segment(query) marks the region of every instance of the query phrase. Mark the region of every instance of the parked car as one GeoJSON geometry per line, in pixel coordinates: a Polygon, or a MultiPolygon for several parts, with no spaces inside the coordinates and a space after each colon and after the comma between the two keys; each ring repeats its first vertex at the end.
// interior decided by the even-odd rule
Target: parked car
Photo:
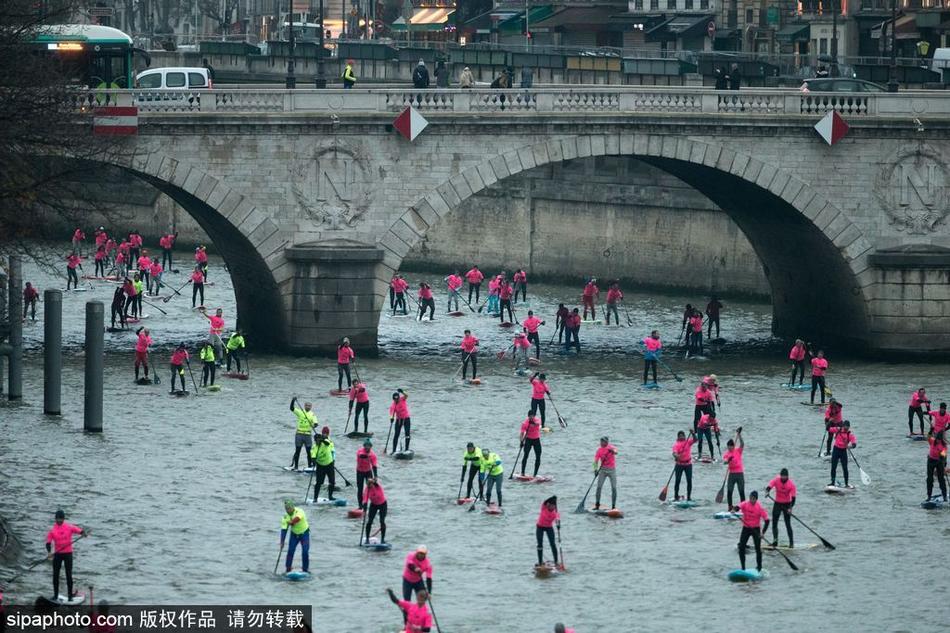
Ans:
{"type": "Polygon", "coordinates": [[[806,79],[802,84],[800,88],[803,92],[846,92],[850,93],[863,92],[887,92],[886,88],[878,84],[864,80],[841,77],[834,78],[818,78],[806,79]]]}
{"type": "Polygon", "coordinates": [[[136,76],[136,88],[148,90],[179,91],[198,89],[210,89],[214,87],[210,77],[208,69],[203,67],[166,67],[145,70],[136,76]]]}

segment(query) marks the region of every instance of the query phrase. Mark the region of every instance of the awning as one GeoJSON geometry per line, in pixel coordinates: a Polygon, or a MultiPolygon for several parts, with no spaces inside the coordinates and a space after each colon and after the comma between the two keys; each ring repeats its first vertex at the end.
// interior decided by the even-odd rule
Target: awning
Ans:
{"type": "Polygon", "coordinates": [[[666,41],[681,38],[692,37],[706,34],[709,22],[714,20],[715,16],[709,15],[697,16],[677,15],[658,24],[646,32],[646,42],[666,41]]]}
{"type": "Polygon", "coordinates": [[[614,15],[617,11],[616,7],[612,8],[608,7],[593,8],[569,7],[537,22],[535,26],[539,28],[572,27],[576,27],[581,30],[588,26],[604,26],[616,23],[614,15]]]}
{"type": "Polygon", "coordinates": [[[738,29],[734,28],[729,28],[721,30],[715,30],[715,39],[720,40],[735,40],[737,35],[738,29]]]}
{"type": "MultiPolygon", "coordinates": [[[[410,31],[436,31],[443,30],[450,17],[454,12],[455,8],[420,8],[414,10],[410,23],[410,31]]],[[[406,22],[404,17],[400,17],[391,24],[392,30],[406,30],[406,22]]]]}
{"type": "Polygon", "coordinates": [[[790,24],[785,26],[776,32],[776,39],[788,42],[795,42],[808,41],[810,38],[810,23],[799,23],[797,24],[790,24]]]}
{"type": "MultiPolygon", "coordinates": [[[[502,33],[521,32],[524,24],[524,12],[522,11],[506,18],[505,20],[498,23],[497,30],[502,33]]],[[[529,23],[529,28],[534,29],[540,21],[551,16],[555,10],[553,6],[547,5],[530,8],[528,13],[529,23]]]]}
{"type": "MultiPolygon", "coordinates": [[[[916,16],[912,14],[898,17],[896,21],[896,39],[904,40],[909,39],[920,39],[920,35],[917,29],[916,16]]],[[[873,28],[871,34],[871,39],[880,39],[883,30],[885,33],[886,37],[890,37],[891,20],[886,20],[873,28]]]]}

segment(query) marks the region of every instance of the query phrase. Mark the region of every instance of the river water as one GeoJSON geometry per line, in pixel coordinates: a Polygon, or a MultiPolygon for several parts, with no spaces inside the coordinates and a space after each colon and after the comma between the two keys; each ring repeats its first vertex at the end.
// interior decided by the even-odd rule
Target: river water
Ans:
{"type": "MultiPolygon", "coordinates": [[[[914,387],[929,386],[933,400],[947,399],[947,365],[905,365],[832,357],[828,381],[858,436],[857,456],[873,483],[863,487],[852,463],[857,493],[843,497],[825,495],[829,464],[815,457],[823,430],[821,411],[799,404],[804,395],[780,389],[787,376],[785,346],[769,339],[769,306],[725,301],[722,336],[729,340],[703,361],[686,361],[672,348],[664,358],[685,381],[678,383],[661,370],[662,390],[641,390],[634,342],[656,327],[669,342],[678,335],[681,305],[695,297],[627,293],[632,327],[583,326],[581,356],[557,354],[546,344],[542,356],[552,392],[568,427],[545,435],[541,472],[556,479],[542,486],[505,480],[503,517],[456,507],[462,451],[469,440],[500,453],[508,475],[515,461],[518,429],[531,398],[528,381],[494,358],[513,335],[487,316],[446,317],[441,295],[434,323],[382,316],[380,324],[381,358],[357,361],[371,394],[371,428],[382,453],[388,394],[399,386],[410,392],[416,460],[403,463],[381,455],[381,476],[389,498],[388,555],[358,550],[359,522],[347,519],[344,509],[310,507],[312,581],[291,584],[273,575],[283,497],[302,498],[308,478],[281,470],[291,457],[295,421],[287,406],[292,393],[314,401],[318,419],[334,430],[339,467],[351,480],[357,441],[342,437],[347,400],[326,395],[336,384],[336,366],[330,359],[285,357],[254,350],[249,382],[219,378],[223,390],[182,399],[168,396],[167,354],[178,341],[198,342],[207,326],[180,297],[146,310],[163,365],[161,386],[132,384],[132,334],[107,334],[104,434],[82,433],[82,309],[89,299],[110,300],[113,285],[94,281],[90,291],[65,295],[64,416],[42,416],[42,324],[28,326],[23,403],[0,404],[0,510],[26,547],[25,562],[42,555],[44,534],[57,507],[94,533],[77,546],[76,578],[115,603],[313,603],[316,631],[396,631],[401,618],[383,592],[387,586],[399,590],[402,558],[420,542],[428,545],[435,568],[434,606],[443,631],[551,631],[558,620],[586,631],[731,630],[736,623],[787,631],[946,631],[948,583],[941,540],[950,536],[950,511],[923,511],[925,443],[906,441],[906,402],[914,387]],[[716,372],[722,386],[720,418],[726,437],[738,425],[745,427],[747,489],[762,489],[781,467],[788,467],[799,488],[797,513],[838,549],[817,548],[790,554],[802,571],[793,572],[777,554],[765,553],[768,580],[754,585],[731,584],[724,576],[739,565],[735,549],[740,526],[711,518],[723,472],[721,464],[694,466],[694,509],[678,510],[656,500],[671,470],[670,445],[692,421],[692,393],[700,376],[716,372]],[[602,434],[618,447],[619,521],[573,512],[591,480],[593,453],[602,434]],[[534,527],[541,500],[554,493],[561,499],[563,550],[569,572],[543,581],[533,577],[534,527]],[[482,338],[481,387],[463,385],[453,377],[459,362],[457,346],[464,327],[482,338]]],[[[547,344],[557,301],[579,297],[579,288],[534,285],[528,289],[533,308],[549,321],[541,336],[547,344]]],[[[5,590],[8,603],[52,592],[43,566],[5,590]]],[[[222,306],[230,326],[235,301],[225,271],[213,265],[207,306],[222,306]]],[[[26,276],[42,288],[60,283],[28,265],[26,276]]],[[[818,543],[818,539],[795,523],[796,544],[818,543]]]]}

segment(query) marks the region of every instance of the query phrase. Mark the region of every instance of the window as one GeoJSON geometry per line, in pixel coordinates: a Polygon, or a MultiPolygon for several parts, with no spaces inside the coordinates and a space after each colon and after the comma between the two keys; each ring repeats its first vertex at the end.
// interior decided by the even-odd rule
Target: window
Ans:
{"type": "Polygon", "coordinates": [[[180,88],[185,87],[185,72],[169,72],[166,76],[166,87],[171,88],[180,88]]]}
{"type": "Polygon", "coordinates": [[[204,77],[201,73],[189,72],[188,75],[189,88],[203,88],[207,87],[207,85],[204,77]]]}
{"type": "Polygon", "coordinates": [[[754,20],[754,9],[748,8],[745,15],[745,21],[747,25],[753,24],[754,20]]]}
{"type": "Polygon", "coordinates": [[[637,11],[642,11],[643,9],[643,0],[635,0],[634,5],[634,10],[637,11]]]}
{"type": "Polygon", "coordinates": [[[828,53],[828,38],[820,38],[819,41],[819,54],[824,55],[828,53]]]}
{"type": "Polygon", "coordinates": [[[650,9],[651,11],[655,11],[659,10],[659,0],[650,0],[650,9]]]}
{"type": "Polygon", "coordinates": [[[675,11],[676,9],[676,0],[667,0],[667,10],[675,11]]]}
{"type": "Polygon", "coordinates": [[[156,89],[161,87],[161,73],[153,73],[141,77],[138,81],[139,87],[145,89],[156,89]]]}
{"type": "Polygon", "coordinates": [[[685,0],[685,9],[688,10],[693,10],[694,6],[694,0],[685,0]]]}
{"type": "Polygon", "coordinates": [[[700,0],[700,5],[699,5],[701,10],[708,10],[709,8],[709,0],[700,0]]]}

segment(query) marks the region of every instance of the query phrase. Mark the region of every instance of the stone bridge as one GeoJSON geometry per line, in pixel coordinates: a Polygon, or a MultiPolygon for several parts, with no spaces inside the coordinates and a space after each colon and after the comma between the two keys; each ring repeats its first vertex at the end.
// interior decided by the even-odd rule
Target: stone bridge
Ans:
{"type": "Polygon", "coordinates": [[[429,230],[476,192],[521,172],[554,162],[595,161],[604,156],[629,156],[665,170],[701,191],[734,219],[760,257],[772,291],[775,334],[885,354],[946,354],[950,349],[950,230],[947,225],[950,148],[950,94],[927,92],[888,94],[824,94],[771,90],[724,92],[685,88],[572,88],[527,91],[299,90],[246,90],[179,93],[156,101],[142,93],[118,93],[120,103],[132,99],[140,105],[139,135],[123,139],[120,166],[173,198],[201,224],[230,265],[242,324],[256,340],[294,352],[328,352],[344,334],[365,351],[376,351],[378,318],[392,273],[429,230]],[[428,128],[411,143],[393,130],[392,119],[410,103],[429,120],[428,128]],[[814,123],[834,109],[852,126],[847,137],[828,147],[813,129],[814,123]]]}

